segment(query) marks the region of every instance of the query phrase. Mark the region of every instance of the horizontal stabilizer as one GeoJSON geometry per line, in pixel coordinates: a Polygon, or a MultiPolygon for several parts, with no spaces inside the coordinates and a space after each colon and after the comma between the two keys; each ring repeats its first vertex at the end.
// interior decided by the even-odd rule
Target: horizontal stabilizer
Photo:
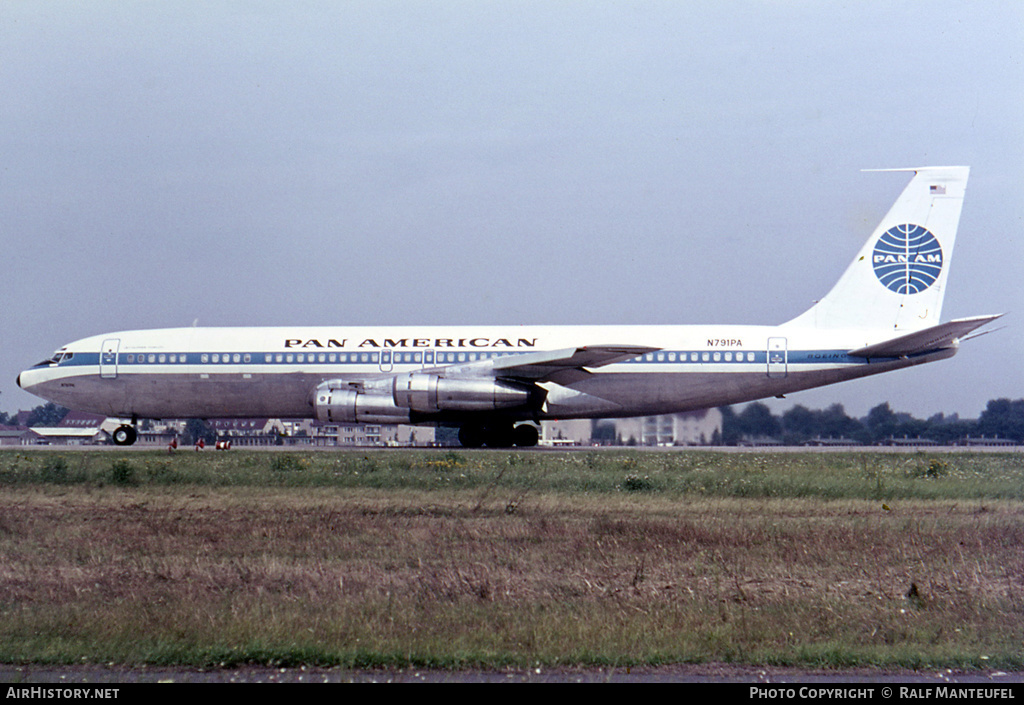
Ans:
{"type": "Polygon", "coordinates": [[[883,342],[850,351],[848,355],[867,358],[882,357],[899,357],[952,347],[958,339],[989,322],[999,318],[1002,314],[961,319],[955,320],[883,342]]]}

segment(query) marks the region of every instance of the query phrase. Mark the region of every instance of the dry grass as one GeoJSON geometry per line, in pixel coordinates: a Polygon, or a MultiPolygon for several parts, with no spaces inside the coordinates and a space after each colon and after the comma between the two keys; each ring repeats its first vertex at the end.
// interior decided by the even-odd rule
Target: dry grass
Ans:
{"type": "Polygon", "coordinates": [[[472,489],[421,489],[102,486],[29,484],[0,489],[0,661],[236,664],[241,662],[361,665],[649,664],[714,660],[773,664],[1018,667],[1024,662],[1024,504],[1015,500],[901,500],[884,509],[881,501],[664,496],[652,492],[571,494],[492,485],[472,489]]]}

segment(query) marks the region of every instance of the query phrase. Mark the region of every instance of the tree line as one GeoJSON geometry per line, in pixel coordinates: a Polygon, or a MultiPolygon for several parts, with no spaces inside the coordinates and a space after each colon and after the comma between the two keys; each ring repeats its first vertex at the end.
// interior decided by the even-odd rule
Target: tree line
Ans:
{"type": "Polygon", "coordinates": [[[722,407],[723,421],[722,442],[727,445],[734,445],[744,441],[765,439],[796,445],[819,439],[849,439],[864,444],[883,443],[891,439],[926,439],[942,444],[951,444],[966,438],[998,438],[1024,442],[1024,399],[1013,400],[1001,398],[990,400],[978,419],[962,419],[957,415],[936,414],[926,419],[914,418],[911,414],[893,411],[888,402],[873,407],[864,418],[857,419],[848,415],[841,404],[835,404],[823,410],[813,410],[798,405],[779,415],[774,415],[767,405],[759,402],[751,403],[738,412],[732,407],[722,407]]]}
{"type": "MultiPolygon", "coordinates": [[[[30,412],[24,425],[31,427],[35,426],[46,427],[54,426],[58,425],[69,412],[69,409],[49,401],[48,403],[37,406],[30,412]]],[[[13,426],[18,425],[18,414],[8,415],[7,413],[0,411],[0,425],[13,426]]]]}

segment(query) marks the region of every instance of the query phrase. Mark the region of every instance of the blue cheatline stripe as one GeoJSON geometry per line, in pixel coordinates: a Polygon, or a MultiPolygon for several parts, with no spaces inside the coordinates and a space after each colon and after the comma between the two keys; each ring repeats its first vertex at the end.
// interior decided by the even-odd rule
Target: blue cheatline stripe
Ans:
{"type": "MultiPolygon", "coordinates": [[[[356,365],[379,364],[381,351],[365,352],[312,353],[233,353],[196,353],[118,353],[117,366],[127,372],[134,366],[143,367],[161,366],[172,367],[187,365],[213,368],[229,365],[258,366],[275,365],[356,365]]],[[[650,353],[615,364],[636,365],[686,365],[705,364],[728,365],[749,364],[764,365],[768,362],[767,351],[676,350],[650,353]]],[[[870,361],[864,358],[851,356],[844,350],[787,350],[788,365],[851,364],[868,364],[897,358],[874,358],[870,361]]],[[[425,364],[440,366],[478,361],[527,353],[523,352],[452,352],[434,350],[434,361],[425,364]]],[[[390,365],[424,365],[423,351],[409,352],[392,349],[390,365]]],[[[80,366],[99,366],[100,353],[75,353],[71,359],[61,361],[59,367],[80,366]]]]}

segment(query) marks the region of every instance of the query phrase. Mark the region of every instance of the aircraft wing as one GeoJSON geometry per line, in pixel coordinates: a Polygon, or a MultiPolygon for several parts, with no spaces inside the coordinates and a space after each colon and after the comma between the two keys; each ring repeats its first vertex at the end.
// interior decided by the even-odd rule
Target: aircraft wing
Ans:
{"type": "Polygon", "coordinates": [[[566,373],[588,374],[584,368],[595,368],[627,360],[661,348],[635,345],[592,345],[581,347],[508,356],[494,359],[494,374],[499,377],[511,378],[535,381],[546,381],[566,373]]]}
{"type": "Polygon", "coordinates": [[[849,355],[868,358],[877,357],[899,357],[951,347],[964,336],[985,324],[1004,315],[999,314],[954,320],[886,341],[849,351],[849,355]]]}

